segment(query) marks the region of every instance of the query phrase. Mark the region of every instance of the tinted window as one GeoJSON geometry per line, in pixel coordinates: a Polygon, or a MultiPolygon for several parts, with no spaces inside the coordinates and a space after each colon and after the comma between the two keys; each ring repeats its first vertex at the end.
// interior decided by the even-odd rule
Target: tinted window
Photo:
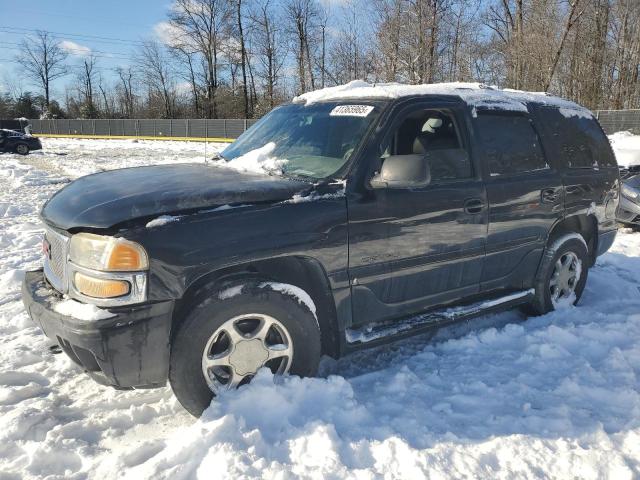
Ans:
{"type": "Polygon", "coordinates": [[[500,114],[489,112],[484,113],[480,112],[476,121],[479,139],[485,149],[490,174],[493,176],[526,172],[548,168],[544,157],[539,138],[528,117],[517,115],[500,114]]]}
{"type": "Polygon", "coordinates": [[[471,160],[461,140],[460,134],[454,116],[449,111],[419,109],[404,116],[397,127],[386,137],[380,148],[382,162],[389,156],[421,154],[428,156],[431,175],[431,184],[472,177],[471,160]]]}
{"type": "Polygon", "coordinates": [[[570,168],[592,168],[597,165],[603,167],[616,167],[615,158],[610,148],[608,140],[595,119],[577,115],[573,115],[569,112],[564,114],[556,108],[539,107],[537,113],[543,126],[555,141],[560,161],[570,168]]]}

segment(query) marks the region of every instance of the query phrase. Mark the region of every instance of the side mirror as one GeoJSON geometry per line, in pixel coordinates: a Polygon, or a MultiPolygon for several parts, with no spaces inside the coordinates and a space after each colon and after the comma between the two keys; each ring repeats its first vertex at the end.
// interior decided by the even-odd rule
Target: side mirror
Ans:
{"type": "Polygon", "coordinates": [[[417,154],[409,155],[397,155],[387,157],[382,164],[381,171],[372,178],[370,182],[372,188],[418,188],[427,186],[430,182],[431,178],[429,162],[425,155],[417,154]]]}

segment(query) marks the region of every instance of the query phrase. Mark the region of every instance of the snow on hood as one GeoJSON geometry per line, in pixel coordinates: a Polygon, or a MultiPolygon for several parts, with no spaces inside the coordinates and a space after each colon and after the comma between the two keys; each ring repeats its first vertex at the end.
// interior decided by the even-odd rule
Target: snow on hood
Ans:
{"type": "Polygon", "coordinates": [[[628,131],[623,131],[621,132],[616,132],[608,137],[614,151],[618,165],[623,167],[640,166],[640,135],[635,135],[628,131]]]}
{"type": "Polygon", "coordinates": [[[7,129],[0,129],[0,131],[2,131],[6,132],[12,137],[27,137],[31,135],[15,130],[7,129]]]}
{"type": "Polygon", "coordinates": [[[382,98],[392,99],[415,95],[453,95],[458,96],[471,106],[484,108],[527,112],[527,102],[533,102],[561,107],[565,116],[583,116],[589,118],[593,116],[589,110],[570,101],[542,92],[528,92],[510,89],[503,89],[478,83],[469,83],[461,82],[409,85],[397,83],[389,83],[371,84],[361,80],[355,80],[346,84],[314,91],[303,94],[294,98],[294,102],[308,105],[324,101],[361,98],[382,98]]]}
{"type": "Polygon", "coordinates": [[[239,172],[245,173],[276,174],[281,175],[283,166],[287,163],[287,159],[279,159],[272,154],[276,146],[275,142],[270,142],[261,147],[250,151],[229,161],[221,160],[214,162],[215,165],[233,169],[239,172]]]}

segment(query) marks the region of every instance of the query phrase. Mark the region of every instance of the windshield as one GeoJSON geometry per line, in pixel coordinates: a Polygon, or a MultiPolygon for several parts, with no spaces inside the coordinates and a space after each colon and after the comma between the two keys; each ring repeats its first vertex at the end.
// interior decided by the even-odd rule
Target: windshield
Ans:
{"type": "Polygon", "coordinates": [[[295,104],[286,105],[273,110],[222,152],[223,160],[232,161],[240,157],[245,157],[255,151],[267,154],[285,175],[318,179],[329,177],[340,169],[349,159],[361,141],[371,124],[378,114],[378,109],[373,106],[364,104],[350,104],[332,102],[315,104],[310,106],[295,104]]]}

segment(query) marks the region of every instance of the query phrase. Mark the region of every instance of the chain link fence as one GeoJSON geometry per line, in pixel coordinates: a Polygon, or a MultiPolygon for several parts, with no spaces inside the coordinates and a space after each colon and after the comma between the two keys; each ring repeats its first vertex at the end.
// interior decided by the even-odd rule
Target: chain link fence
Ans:
{"type": "Polygon", "coordinates": [[[254,119],[94,119],[77,120],[69,119],[49,119],[45,120],[30,120],[33,134],[51,135],[108,136],[154,137],[203,138],[214,138],[235,139],[258,120],[254,119]]]}
{"type": "MultiPolygon", "coordinates": [[[[215,138],[234,139],[255,123],[257,119],[107,119],[85,120],[55,119],[53,120],[30,120],[33,134],[52,135],[80,135],[150,137],[207,138],[215,138]]],[[[602,110],[594,112],[607,135],[619,131],[628,130],[635,134],[640,134],[640,110],[602,110]]]]}

